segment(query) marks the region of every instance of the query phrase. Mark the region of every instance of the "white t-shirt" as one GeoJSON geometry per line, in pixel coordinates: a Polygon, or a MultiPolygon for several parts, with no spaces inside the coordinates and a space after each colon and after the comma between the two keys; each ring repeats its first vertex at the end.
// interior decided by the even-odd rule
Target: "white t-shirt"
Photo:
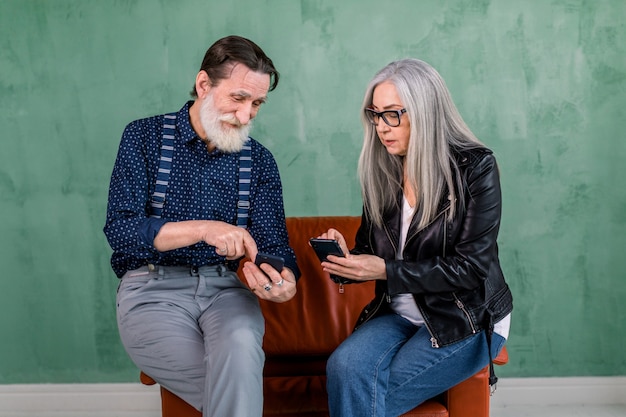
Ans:
{"type": "MultiPolygon", "coordinates": [[[[394,294],[391,298],[391,307],[393,311],[410,321],[413,325],[420,326],[424,324],[424,319],[417,306],[414,298],[411,293],[394,294]]],[[[415,209],[409,205],[408,201],[403,196],[402,220],[401,224],[400,239],[398,250],[396,254],[396,260],[403,260],[402,250],[405,244],[409,226],[415,209]]]]}
{"type": "MultiPolygon", "coordinates": [[[[424,320],[419,310],[411,293],[404,293],[391,296],[391,307],[393,311],[410,321],[413,325],[420,326],[424,324],[424,320]]],[[[405,244],[409,226],[413,216],[415,208],[410,206],[407,200],[403,197],[402,219],[400,235],[400,240],[396,256],[396,260],[403,260],[402,250],[405,244]]],[[[506,339],[509,335],[511,314],[510,313],[494,325],[494,332],[500,335],[506,339]]]]}

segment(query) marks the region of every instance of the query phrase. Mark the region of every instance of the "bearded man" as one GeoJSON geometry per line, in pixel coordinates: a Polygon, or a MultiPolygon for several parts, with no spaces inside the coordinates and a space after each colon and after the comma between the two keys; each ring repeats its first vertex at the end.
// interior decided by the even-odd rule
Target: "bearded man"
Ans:
{"type": "Polygon", "coordinates": [[[252,122],[269,92],[276,88],[280,76],[272,62],[256,44],[242,37],[230,36],[219,40],[207,50],[192,91],[195,100],[188,102],[177,112],[134,121],[124,131],[111,179],[104,232],[113,251],[111,265],[120,282],[117,295],[117,318],[121,340],[129,356],[143,372],[208,416],[262,416],[262,386],[264,321],[257,298],[280,302],[291,299],[296,294],[296,281],[300,274],[287,236],[281,183],[276,163],[271,153],[248,135],[252,122]],[[268,264],[246,263],[243,268],[247,287],[236,275],[241,258],[255,259],[258,252],[283,257],[285,266],[279,272],[268,264]]]}

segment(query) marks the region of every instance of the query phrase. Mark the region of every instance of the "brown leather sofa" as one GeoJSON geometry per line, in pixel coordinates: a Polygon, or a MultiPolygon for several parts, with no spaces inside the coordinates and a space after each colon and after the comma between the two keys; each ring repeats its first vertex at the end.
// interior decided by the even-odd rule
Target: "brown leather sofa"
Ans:
{"type": "MultiPolygon", "coordinates": [[[[342,232],[351,246],[361,217],[351,216],[321,217],[287,217],[287,226],[291,245],[295,251],[302,276],[298,284],[298,292],[292,300],[284,303],[260,302],[267,323],[264,344],[266,359],[264,371],[264,416],[301,417],[315,417],[328,416],[327,396],[325,386],[325,367],[328,356],[351,332],[361,309],[373,297],[373,282],[339,287],[321,269],[318,259],[308,243],[309,238],[317,236],[332,227],[342,232]]],[[[440,396],[418,406],[403,416],[440,417],[489,417],[490,393],[487,367],[474,376],[452,388],[440,396]]],[[[201,413],[170,392],[161,387],[162,417],[200,417],[201,413]]],[[[504,364],[509,360],[505,348],[496,359],[495,364],[504,364]]],[[[145,384],[152,385],[156,382],[142,372],[140,379],[145,384]]]]}

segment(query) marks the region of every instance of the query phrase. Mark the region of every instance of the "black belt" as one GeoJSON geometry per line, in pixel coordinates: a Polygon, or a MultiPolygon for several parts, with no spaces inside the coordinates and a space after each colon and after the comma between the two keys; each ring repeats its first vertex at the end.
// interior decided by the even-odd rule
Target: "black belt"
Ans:
{"type": "Polygon", "coordinates": [[[193,265],[177,266],[164,266],[160,265],[148,264],[148,271],[153,272],[158,272],[160,268],[168,268],[184,270],[188,270],[191,276],[198,276],[203,268],[207,268],[214,269],[221,277],[225,273],[229,271],[228,267],[222,264],[216,265],[207,265],[197,266],[193,265]]]}

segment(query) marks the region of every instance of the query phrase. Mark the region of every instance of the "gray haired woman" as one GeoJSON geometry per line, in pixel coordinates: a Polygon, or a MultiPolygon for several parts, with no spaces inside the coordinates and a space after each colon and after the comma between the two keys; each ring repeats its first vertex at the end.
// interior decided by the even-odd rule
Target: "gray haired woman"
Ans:
{"type": "MultiPolygon", "coordinates": [[[[364,141],[358,167],[364,205],[361,225],[357,233],[355,247],[349,252],[341,232],[332,228],[319,237],[337,240],[347,257],[330,256],[322,265],[324,270],[348,283],[376,280],[374,300],[365,307],[354,332],[334,352],[327,365],[330,416],[398,416],[466,379],[490,363],[504,345],[509,333],[512,295],[502,273],[498,257],[497,239],[501,214],[501,194],[498,169],[493,153],[475,137],[461,117],[442,78],[434,68],[419,59],[405,59],[391,63],[378,72],[367,87],[362,110],[364,141]]],[[[492,372],[490,382],[497,380],[492,372]]]]}

